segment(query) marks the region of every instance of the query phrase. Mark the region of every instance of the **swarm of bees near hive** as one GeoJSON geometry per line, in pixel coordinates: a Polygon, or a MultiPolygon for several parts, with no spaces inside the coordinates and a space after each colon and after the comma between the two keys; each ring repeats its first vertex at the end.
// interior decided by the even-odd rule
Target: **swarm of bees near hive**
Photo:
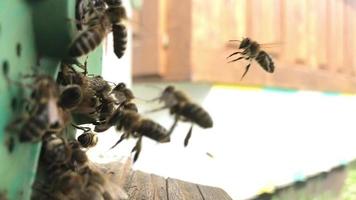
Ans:
{"type": "MultiPolygon", "coordinates": [[[[138,140],[132,150],[134,163],[138,158],[142,149],[142,138],[148,138],[162,144],[170,142],[170,136],[179,121],[187,121],[192,124],[184,143],[186,147],[191,136],[193,123],[205,129],[212,127],[213,123],[209,114],[199,105],[191,102],[187,96],[181,91],[175,90],[173,86],[167,87],[158,98],[154,98],[164,104],[162,108],[152,110],[168,109],[175,120],[172,126],[168,129],[151,119],[145,117],[141,114],[133,101],[136,95],[123,83],[116,84],[106,81],[102,76],[89,74],[87,70],[87,62],[81,63],[75,58],[85,55],[96,48],[109,33],[113,31],[114,52],[119,59],[123,56],[126,47],[126,29],[123,24],[126,14],[121,0],[97,0],[93,1],[80,1],[89,3],[77,5],[82,12],[77,25],[80,31],[68,48],[68,57],[63,58],[56,80],[49,76],[36,72],[32,75],[25,75],[27,81],[19,82],[5,75],[8,82],[30,92],[24,99],[25,108],[23,114],[9,123],[5,130],[10,134],[16,133],[21,143],[31,143],[42,142],[42,146],[38,171],[38,176],[33,186],[33,191],[32,199],[79,199],[92,200],[126,199],[127,195],[120,186],[112,183],[102,171],[95,168],[86,155],[86,150],[100,143],[97,134],[105,131],[112,127],[122,134],[119,140],[107,148],[114,148],[125,139],[132,138],[138,140]],[[77,139],[68,139],[65,134],[67,127],[71,127],[82,132],[77,139]],[[79,124],[76,119],[81,119],[79,124]]],[[[11,153],[14,147],[14,139],[8,149],[11,153]]]]}
{"type": "MultiPolygon", "coordinates": [[[[191,101],[185,93],[172,86],[167,86],[158,97],[147,102],[159,101],[163,106],[150,111],[151,112],[167,109],[174,120],[173,125],[168,129],[151,119],[145,117],[141,114],[133,101],[136,95],[123,83],[115,84],[107,81],[99,75],[88,74],[86,61],[82,63],[78,62],[76,57],[85,55],[96,48],[110,32],[113,32],[114,52],[119,59],[123,56],[126,46],[126,29],[122,21],[126,19],[126,13],[121,0],[93,0],[86,4],[78,4],[83,13],[79,18],[78,27],[81,31],[69,46],[67,58],[63,58],[56,81],[50,76],[42,74],[26,75],[25,77],[32,80],[31,84],[11,80],[6,74],[6,80],[10,83],[14,83],[31,93],[25,99],[25,110],[23,114],[9,123],[6,129],[10,134],[17,133],[20,142],[27,143],[42,142],[38,177],[33,186],[34,191],[31,199],[79,199],[92,200],[126,199],[127,195],[120,186],[112,183],[103,172],[94,167],[86,155],[86,150],[100,143],[97,134],[106,131],[113,126],[121,135],[120,139],[107,148],[113,148],[126,139],[133,138],[138,140],[132,150],[134,154],[133,161],[138,160],[142,147],[142,138],[148,138],[159,143],[170,143],[170,137],[179,121],[191,124],[184,140],[184,146],[187,146],[192,135],[193,126],[196,125],[204,129],[213,127],[213,120],[207,111],[199,105],[191,101]],[[71,140],[64,136],[67,127],[72,127],[83,132],[77,139],[71,140]],[[81,119],[80,124],[74,119],[81,119]]],[[[240,57],[231,61],[232,62],[242,59],[250,60],[242,77],[246,75],[253,59],[266,71],[272,73],[274,69],[274,65],[270,56],[264,51],[260,49],[260,45],[248,38],[244,38],[238,47],[243,51],[232,53],[229,57],[240,54],[240,57]]],[[[9,151],[14,149],[14,140],[10,140],[9,151]]]]}

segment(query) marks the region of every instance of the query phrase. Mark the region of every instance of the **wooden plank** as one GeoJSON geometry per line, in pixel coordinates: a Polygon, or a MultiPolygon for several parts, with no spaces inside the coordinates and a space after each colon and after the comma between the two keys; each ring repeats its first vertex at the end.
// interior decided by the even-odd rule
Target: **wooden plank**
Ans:
{"type": "MultiPolygon", "coordinates": [[[[179,1],[173,0],[167,0],[167,29],[166,29],[168,36],[169,42],[166,51],[167,58],[166,59],[166,65],[164,70],[164,74],[165,78],[187,80],[191,75],[191,43],[192,17],[193,13],[192,6],[192,1],[188,0],[183,0],[179,1]]],[[[149,1],[146,2],[150,3],[149,1]]]]}
{"type": "Polygon", "coordinates": [[[164,44],[165,32],[165,1],[155,0],[149,1],[144,1],[142,7],[140,11],[136,13],[138,21],[133,23],[139,23],[138,30],[135,30],[135,34],[133,40],[133,73],[135,76],[154,75],[160,75],[164,72],[165,58],[164,44]]]}
{"type": "Polygon", "coordinates": [[[203,198],[196,184],[191,183],[175,179],[172,179],[172,182],[175,182],[179,187],[184,196],[185,199],[190,200],[203,200],[203,198]]]}
{"type": "Polygon", "coordinates": [[[149,200],[153,200],[154,198],[154,190],[153,185],[151,181],[151,177],[150,174],[147,174],[140,171],[135,171],[132,176],[130,184],[128,188],[127,189],[127,194],[129,195],[129,199],[135,200],[139,199],[149,200]]]}
{"type": "Polygon", "coordinates": [[[154,191],[154,200],[168,200],[167,188],[167,184],[165,179],[162,177],[152,174],[151,175],[151,180],[153,185],[154,191]]]}
{"type": "Polygon", "coordinates": [[[247,24],[249,32],[248,31],[248,36],[261,43],[267,43],[280,42],[280,0],[266,0],[262,1],[258,0],[250,0],[248,4],[248,13],[249,23],[247,24]]]}
{"type": "Polygon", "coordinates": [[[327,42],[327,50],[328,64],[327,68],[329,71],[336,72],[341,71],[344,67],[343,61],[344,45],[343,40],[344,36],[343,19],[344,21],[343,14],[344,10],[343,9],[343,0],[328,0],[328,7],[327,22],[328,20],[327,27],[327,37],[328,35],[327,42]]]}
{"type": "Polygon", "coordinates": [[[190,199],[185,199],[184,195],[181,189],[176,181],[174,181],[174,179],[169,178],[167,179],[167,183],[168,199],[171,200],[188,200],[190,199]]]}
{"type": "Polygon", "coordinates": [[[219,188],[211,187],[209,186],[197,185],[202,195],[204,200],[218,200],[216,199],[223,200],[232,200],[232,198],[223,190],[219,188]]]}
{"type": "Polygon", "coordinates": [[[344,0],[344,50],[345,48],[344,55],[344,63],[345,67],[343,72],[347,74],[351,74],[355,73],[356,65],[355,53],[356,49],[356,41],[355,37],[356,31],[356,2],[353,0],[344,0]]]}
{"type": "Polygon", "coordinates": [[[283,1],[283,13],[284,19],[282,27],[283,27],[283,52],[282,56],[283,58],[283,62],[290,64],[295,63],[301,64],[305,64],[308,58],[308,49],[307,34],[306,36],[307,30],[307,4],[308,0],[300,0],[296,1],[283,1]]]}
{"type": "Polygon", "coordinates": [[[326,63],[326,54],[327,50],[326,41],[327,36],[326,21],[326,8],[327,2],[324,0],[315,0],[313,1],[308,1],[307,6],[307,37],[301,39],[307,39],[308,45],[308,66],[312,69],[316,69],[320,66],[325,69],[326,63]]]}

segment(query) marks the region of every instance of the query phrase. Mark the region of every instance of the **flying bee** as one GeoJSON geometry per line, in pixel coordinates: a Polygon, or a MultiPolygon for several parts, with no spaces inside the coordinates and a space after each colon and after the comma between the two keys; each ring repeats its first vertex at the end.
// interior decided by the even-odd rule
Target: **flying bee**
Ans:
{"type": "MultiPolygon", "coordinates": [[[[273,73],[275,67],[272,59],[271,56],[261,49],[261,45],[255,41],[254,41],[249,38],[244,38],[240,43],[240,44],[238,48],[243,51],[237,51],[231,54],[226,58],[228,58],[232,57],[232,56],[240,54],[241,56],[237,58],[230,61],[228,63],[237,61],[241,59],[249,60],[249,64],[246,66],[245,71],[242,76],[241,81],[247,73],[250,67],[253,60],[254,58],[260,66],[266,71],[270,73],[273,73]]],[[[239,40],[229,40],[234,42],[239,40]]]]}
{"type": "Polygon", "coordinates": [[[94,10],[88,20],[84,21],[83,24],[88,26],[88,28],[78,35],[69,48],[69,56],[74,57],[78,57],[86,54],[95,49],[102,41],[106,37],[108,33],[113,32],[114,52],[118,58],[121,58],[125,52],[127,40],[127,32],[126,28],[123,24],[123,19],[127,19],[126,11],[122,4],[121,0],[106,0],[107,8],[100,10],[94,10]]]}
{"type": "Polygon", "coordinates": [[[170,114],[174,116],[174,122],[169,131],[167,135],[171,135],[177,124],[179,120],[184,121],[191,122],[191,126],[185,138],[184,142],[184,146],[187,146],[190,138],[192,134],[193,125],[196,124],[202,128],[210,128],[214,125],[211,117],[208,112],[203,109],[199,104],[192,103],[184,92],[177,90],[172,86],[167,86],[162,93],[160,97],[154,99],[164,103],[163,107],[155,109],[149,112],[153,112],[165,109],[169,109],[170,114]]]}
{"type": "Polygon", "coordinates": [[[161,143],[169,142],[169,138],[167,130],[163,127],[155,122],[149,119],[142,118],[137,112],[129,110],[124,110],[118,107],[116,110],[108,120],[105,124],[97,125],[94,130],[97,132],[102,132],[106,130],[110,127],[115,125],[117,131],[122,131],[123,133],[120,138],[111,148],[111,149],[118,145],[122,141],[129,138],[131,136],[138,139],[135,145],[131,152],[135,152],[134,161],[138,159],[141,149],[142,137],[144,136],[161,143]]]}
{"type": "Polygon", "coordinates": [[[73,124],[71,125],[78,129],[83,130],[83,132],[77,139],[81,146],[85,148],[89,148],[93,147],[97,144],[98,140],[98,136],[90,129],[92,128],[79,126],[73,124]]]}
{"type": "Polygon", "coordinates": [[[20,142],[35,142],[42,138],[43,135],[48,131],[58,131],[64,128],[65,124],[68,120],[68,116],[66,112],[61,109],[58,105],[59,89],[56,83],[52,77],[44,75],[35,76],[34,84],[27,86],[33,89],[32,90],[29,101],[29,113],[15,120],[15,121],[8,125],[7,130],[14,130],[18,128],[19,124],[23,125],[22,126],[19,131],[19,138],[20,142]]]}
{"type": "Polygon", "coordinates": [[[138,112],[137,106],[133,103],[132,102],[132,101],[135,97],[130,89],[126,87],[125,83],[120,83],[114,87],[111,93],[113,93],[117,101],[118,106],[125,110],[130,110],[136,112],[138,112]]]}

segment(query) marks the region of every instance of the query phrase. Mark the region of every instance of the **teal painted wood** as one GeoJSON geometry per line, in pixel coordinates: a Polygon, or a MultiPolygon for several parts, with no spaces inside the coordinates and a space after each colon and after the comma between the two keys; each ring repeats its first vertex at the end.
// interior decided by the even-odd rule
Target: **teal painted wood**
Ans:
{"type": "MultiPolygon", "coordinates": [[[[21,109],[11,110],[11,99],[16,98],[18,101],[30,91],[20,89],[17,85],[8,85],[4,77],[4,67],[8,69],[9,77],[14,80],[22,81],[20,74],[33,73],[33,68],[37,68],[40,73],[45,73],[55,76],[61,59],[65,54],[70,43],[76,33],[76,29],[73,22],[67,19],[74,19],[75,13],[75,0],[0,0],[0,112],[0,192],[4,192],[9,200],[29,199],[31,194],[31,188],[36,172],[41,143],[18,143],[17,137],[16,133],[11,133],[4,130],[9,122],[23,114],[21,109]],[[8,143],[11,138],[15,138],[15,143],[14,148],[11,154],[8,150],[8,143]],[[38,57],[40,57],[40,66],[38,66],[38,57]]],[[[94,74],[100,74],[101,68],[102,47],[97,49],[89,55],[88,63],[89,73],[94,74]]]]}

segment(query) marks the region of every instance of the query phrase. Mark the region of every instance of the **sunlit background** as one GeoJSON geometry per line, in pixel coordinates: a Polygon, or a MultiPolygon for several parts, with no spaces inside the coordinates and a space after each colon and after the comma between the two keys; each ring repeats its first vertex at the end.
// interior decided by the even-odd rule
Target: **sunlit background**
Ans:
{"type": "MultiPolygon", "coordinates": [[[[141,114],[160,105],[150,104],[141,100],[157,97],[166,85],[173,84],[179,89],[184,91],[196,102],[201,104],[211,115],[214,121],[214,128],[203,130],[195,125],[189,146],[184,148],[183,141],[190,124],[182,123],[176,129],[169,144],[160,144],[144,138],[141,156],[133,167],[138,170],[159,175],[222,188],[234,199],[247,199],[263,193],[273,193],[276,188],[297,182],[305,181],[310,177],[339,166],[346,166],[356,158],[356,127],[354,121],[356,117],[356,37],[356,0],[221,0],[217,1],[195,0],[132,0],[125,2],[130,14],[129,24],[130,30],[129,47],[123,59],[118,60],[112,53],[110,39],[105,44],[103,72],[104,79],[115,82],[125,82],[132,86],[141,114]],[[245,78],[240,81],[246,62],[227,63],[226,57],[237,48],[238,43],[227,43],[232,39],[240,40],[244,37],[249,37],[265,45],[264,50],[272,56],[276,67],[275,72],[270,74],[254,63],[245,78]]],[[[99,144],[89,151],[90,156],[98,162],[107,162],[129,156],[135,140],[125,141],[112,151],[108,150],[121,135],[113,130],[109,133],[100,134],[99,144]]],[[[350,178],[345,174],[336,195],[321,189],[319,194],[310,197],[290,196],[284,199],[356,199],[356,197],[345,196],[350,178]]],[[[167,111],[144,115],[169,128],[173,120],[167,111]]]]}

